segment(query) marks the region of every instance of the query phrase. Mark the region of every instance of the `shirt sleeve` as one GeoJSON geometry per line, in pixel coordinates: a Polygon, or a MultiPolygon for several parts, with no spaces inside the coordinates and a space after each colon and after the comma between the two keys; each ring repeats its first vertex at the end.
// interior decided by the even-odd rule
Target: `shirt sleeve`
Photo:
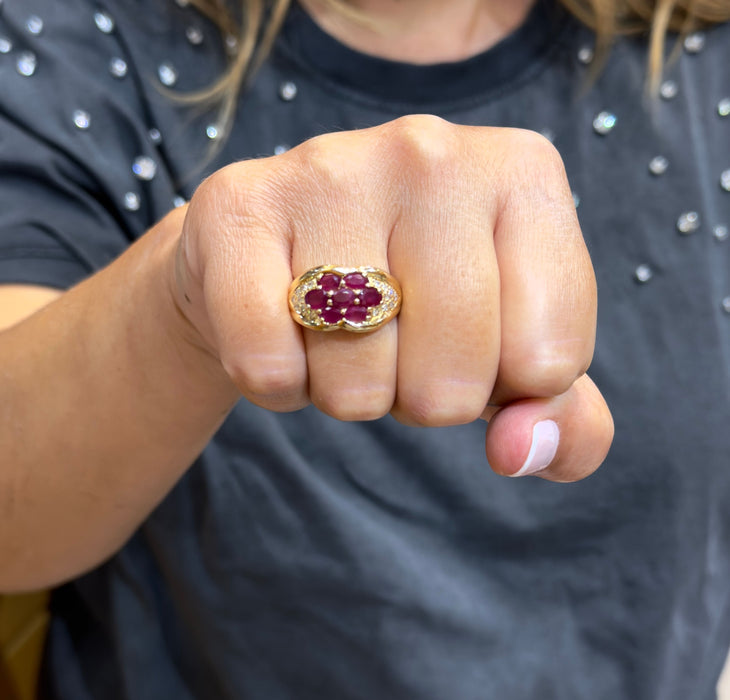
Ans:
{"type": "Polygon", "coordinates": [[[173,176],[165,166],[165,158],[154,129],[143,88],[147,77],[139,74],[113,18],[87,0],[9,0],[0,6],[0,283],[25,283],[67,288],[110,262],[173,206],[176,195],[173,176]]]}

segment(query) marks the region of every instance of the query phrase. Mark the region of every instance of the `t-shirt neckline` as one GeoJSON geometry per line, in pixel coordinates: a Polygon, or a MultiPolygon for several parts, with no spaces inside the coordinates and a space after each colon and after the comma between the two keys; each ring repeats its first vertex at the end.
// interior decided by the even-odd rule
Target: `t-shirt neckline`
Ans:
{"type": "Polygon", "coordinates": [[[515,80],[546,53],[565,23],[568,14],[551,0],[537,0],[522,25],[513,32],[488,50],[463,61],[420,65],[388,60],[359,52],[343,44],[320,28],[297,2],[293,5],[282,31],[282,36],[288,47],[302,61],[320,75],[342,86],[380,99],[417,104],[450,102],[493,91],[515,80]]]}

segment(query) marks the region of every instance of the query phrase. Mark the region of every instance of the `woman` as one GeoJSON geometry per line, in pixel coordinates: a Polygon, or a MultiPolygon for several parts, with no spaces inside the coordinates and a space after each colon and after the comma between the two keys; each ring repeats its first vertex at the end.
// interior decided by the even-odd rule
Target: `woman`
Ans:
{"type": "MultiPolygon", "coordinates": [[[[237,44],[218,38],[230,21],[217,5],[159,2],[6,0],[2,9],[2,245],[0,305],[9,328],[0,338],[4,420],[2,589],[19,590],[74,581],[56,591],[45,673],[46,694],[61,698],[616,698],[710,698],[730,639],[727,613],[728,367],[730,288],[727,245],[728,25],[689,35],[656,100],[645,102],[646,41],[622,39],[590,82],[592,33],[552,2],[363,2],[353,7],[315,2],[269,8],[267,27],[282,27],[265,61],[270,36],[256,31],[258,4],[245,5],[249,29],[237,44]],[[321,265],[380,268],[403,297],[399,317],[368,335],[299,329],[287,309],[291,280],[321,265]],[[613,425],[601,393],[585,374],[595,343],[595,282],[580,228],[591,252],[601,300],[592,376],[613,409],[618,437],[604,467],[591,479],[564,487],[596,470],[609,446],[613,425]],[[489,420],[484,468],[482,415],[489,420]],[[200,163],[212,174],[198,189],[200,163]]],[[[659,3],[655,28],[696,26],[681,7],[659,3]]],[[[693,5],[702,20],[728,20],[723,2],[693,5]]],[[[605,29],[612,9],[602,5],[596,21],[605,29]]]]}

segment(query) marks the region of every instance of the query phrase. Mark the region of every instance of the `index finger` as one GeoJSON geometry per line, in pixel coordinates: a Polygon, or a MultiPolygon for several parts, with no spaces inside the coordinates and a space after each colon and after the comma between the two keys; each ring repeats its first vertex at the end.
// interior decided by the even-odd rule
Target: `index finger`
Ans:
{"type": "Polygon", "coordinates": [[[498,403],[524,397],[547,397],[561,395],[587,370],[593,354],[597,311],[595,278],[589,255],[582,236],[572,195],[560,156],[549,141],[531,132],[514,131],[505,143],[513,153],[522,151],[523,157],[511,157],[505,176],[511,180],[504,191],[494,236],[494,243],[500,271],[502,326],[501,351],[498,377],[492,401],[498,403]]]}

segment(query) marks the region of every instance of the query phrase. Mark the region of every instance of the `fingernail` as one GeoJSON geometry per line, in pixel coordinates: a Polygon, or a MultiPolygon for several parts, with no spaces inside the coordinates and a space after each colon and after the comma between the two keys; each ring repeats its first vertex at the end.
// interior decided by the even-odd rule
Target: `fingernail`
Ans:
{"type": "Polygon", "coordinates": [[[551,420],[544,420],[534,424],[532,435],[532,441],[529,453],[522,467],[512,476],[519,477],[539,472],[549,466],[556,454],[560,437],[560,432],[557,424],[551,420]]]}

